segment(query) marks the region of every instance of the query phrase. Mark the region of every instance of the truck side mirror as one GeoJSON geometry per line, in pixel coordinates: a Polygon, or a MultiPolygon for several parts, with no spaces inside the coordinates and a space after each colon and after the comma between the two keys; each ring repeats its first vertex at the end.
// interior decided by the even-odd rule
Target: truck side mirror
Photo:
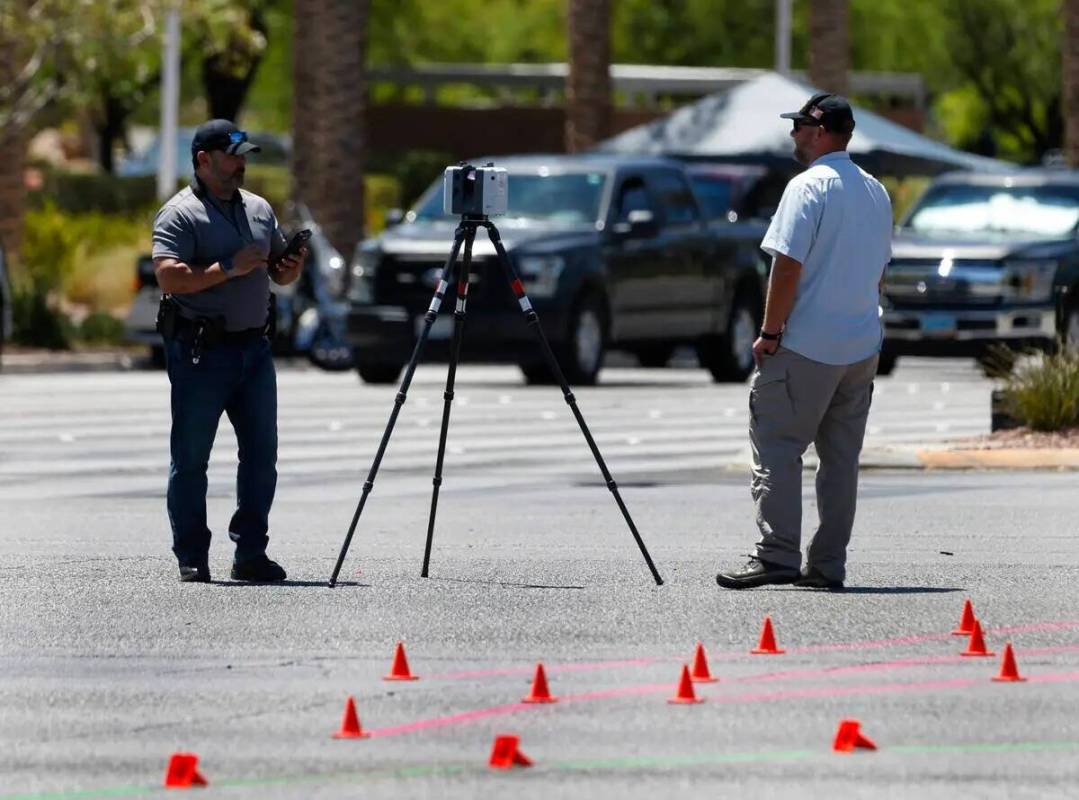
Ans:
{"type": "Polygon", "coordinates": [[[658,231],[654,213],[647,209],[635,209],[628,213],[626,220],[615,223],[611,230],[617,235],[626,238],[648,238],[656,235],[658,231]]]}
{"type": "Polygon", "coordinates": [[[405,214],[403,210],[399,208],[392,208],[385,211],[384,223],[387,228],[401,223],[405,219],[405,214]]]}

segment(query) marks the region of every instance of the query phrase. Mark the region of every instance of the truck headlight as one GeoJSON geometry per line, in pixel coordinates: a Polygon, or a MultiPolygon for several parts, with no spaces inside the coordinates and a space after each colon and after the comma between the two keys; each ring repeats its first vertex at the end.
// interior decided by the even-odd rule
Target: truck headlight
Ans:
{"type": "Polygon", "coordinates": [[[1009,295],[1015,299],[1032,302],[1047,301],[1051,299],[1053,286],[1059,262],[1051,259],[1032,259],[1030,260],[1009,260],[1004,262],[1003,281],[1009,295]]]}
{"type": "Polygon", "coordinates": [[[535,297],[552,297],[556,292],[559,278],[565,266],[565,259],[560,256],[522,256],[519,261],[519,268],[521,279],[527,293],[535,297]]]}
{"type": "Polygon", "coordinates": [[[344,259],[340,255],[334,254],[326,260],[323,272],[327,289],[332,297],[340,298],[344,294],[346,276],[344,259]]]}
{"type": "Polygon", "coordinates": [[[361,246],[356,249],[350,272],[350,281],[348,298],[351,302],[362,303],[370,303],[374,302],[372,287],[380,253],[374,249],[366,249],[361,246]]]}

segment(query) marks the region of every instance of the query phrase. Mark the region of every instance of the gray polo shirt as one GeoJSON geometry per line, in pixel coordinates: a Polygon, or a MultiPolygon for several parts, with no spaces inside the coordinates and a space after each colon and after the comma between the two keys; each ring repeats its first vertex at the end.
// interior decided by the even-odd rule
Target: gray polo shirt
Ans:
{"type": "MultiPolygon", "coordinates": [[[[288,243],[267,200],[240,189],[230,202],[213,197],[197,179],[189,186],[177,193],[157,212],[153,228],[152,258],[172,257],[194,269],[204,269],[252,243],[259,245],[266,256],[281,254],[288,243]]],[[[266,322],[270,288],[268,270],[256,269],[245,275],[232,277],[225,282],[199,292],[172,295],[183,315],[190,318],[224,316],[227,330],[236,331],[263,326],[266,322]]]]}

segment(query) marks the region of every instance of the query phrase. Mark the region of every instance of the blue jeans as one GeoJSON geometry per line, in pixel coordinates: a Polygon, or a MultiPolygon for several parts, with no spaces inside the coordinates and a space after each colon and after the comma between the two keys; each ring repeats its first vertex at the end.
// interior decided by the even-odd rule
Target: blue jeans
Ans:
{"type": "Polygon", "coordinates": [[[207,467],[221,414],[227,413],[238,440],[237,507],[229,525],[229,536],[236,545],[235,561],[240,562],[264,556],[267,544],[268,518],[276,489],[277,425],[276,375],[268,341],[264,337],[245,343],[229,343],[202,350],[199,364],[192,364],[191,344],[180,337],[166,342],[167,368],[171,386],[171,458],[167,494],[167,508],[173,535],[173,550],[181,566],[201,566],[207,563],[211,534],[206,517],[207,467]]]}

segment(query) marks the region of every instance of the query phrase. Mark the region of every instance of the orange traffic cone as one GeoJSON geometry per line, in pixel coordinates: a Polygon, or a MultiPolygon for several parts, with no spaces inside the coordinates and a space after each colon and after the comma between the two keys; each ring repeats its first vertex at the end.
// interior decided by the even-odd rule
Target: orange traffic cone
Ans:
{"type": "Polygon", "coordinates": [[[522,699],[522,703],[556,703],[558,698],[550,694],[544,668],[542,663],[537,663],[533,684],[529,695],[522,699]]]}
{"type": "Polygon", "coordinates": [[[675,696],[668,699],[668,703],[675,704],[690,704],[703,702],[703,699],[696,697],[688,667],[684,664],[677,692],[675,696]]]}
{"type": "Polygon", "coordinates": [[[167,767],[164,783],[165,788],[189,788],[195,786],[207,786],[208,782],[197,769],[198,756],[192,753],[177,752],[171,756],[167,767]]]}
{"type": "Polygon", "coordinates": [[[765,617],[759,641],[757,648],[751,650],[751,654],[782,654],[786,651],[777,647],[770,615],[765,617]]]}
{"type": "Polygon", "coordinates": [[[703,683],[716,682],[719,680],[711,675],[704,648],[702,644],[698,641],[694,656],[691,677],[692,681],[703,683]]]}
{"type": "Polygon", "coordinates": [[[833,751],[838,752],[851,752],[856,749],[876,750],[877,748],[874,742],[861,733],[859,720],[847,719],[841,721],[833,743],[833,751]]]}
{"type": "Polygon", "coordinates": [[[969,636],[973,629],[975,617],[970,599],[965,600],[960,622],[957,628],[950,633],[954,636],[961,636],[959,635],[969,636]]]}
{"type": "Polygon", "coordinates": [[[972,631],[968,643],[967,650],[960,654],[963,656],[991,656],[996,653],[987,650],[979,620],[975,619],[972,631]]]}
{"type": "Polygon", "coordinates": [[[411,674],[403,643],[398,642],[396,646],[394,658],[390,674],[385,676],[383,680],[392,681],[418,680],[418,676],[411,674]]]}
{"type": "Polygon", "coordinates": [[[363,731],[360,724],[352,696],[348,696],[343,716],[340,730],[333,734],[333,738],[339,739],[354,738],[367,738],[369,734],[363,731]]]}
{"type": "Polygon", "coordinates": [[[489,761],[489,767],[499,769],[510,769],[514,767],[531,767],[533,762],[518,749],[519,736],[501,734],[496,736],[489,761]]]}
{"type": "Polygon", "coordinates": [[[1009,641],[1005,647],[1002,658],[999,676],[991,678],[994,682],[1020,682],[1028,680],[1019,674],[1013,651],[1012,645],[1009,641]]]}

